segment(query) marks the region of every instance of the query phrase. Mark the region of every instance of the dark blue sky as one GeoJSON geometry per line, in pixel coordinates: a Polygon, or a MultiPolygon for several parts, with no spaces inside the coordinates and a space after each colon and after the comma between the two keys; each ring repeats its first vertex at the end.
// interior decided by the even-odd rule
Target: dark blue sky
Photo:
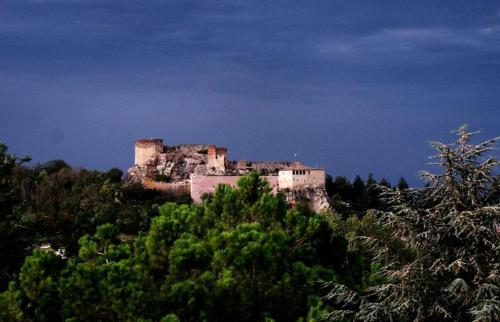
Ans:
{"type": "Polygon", "coordinates": [[[104,170],[114,166],[126,169],[133,161],[133,140],[144,137],[162,137],[167,144],[194,143],[214,143],[228,147],[230,158],[255,160],[296,158],[309,164],[324,166],[331,175],[365,176],[372,171],[377,179],[384,176],[394,182],[402,175],[417,185],[416,171],[426,168],[430,140],[451,141],[450,131],[465,122],[483,132],[483,138],[500,135],[500,1],[213,1],[1,0],[0,6],[0,138],[18,155],[31,154],[36,162],[62,158],[75,165],[104,170]]]}

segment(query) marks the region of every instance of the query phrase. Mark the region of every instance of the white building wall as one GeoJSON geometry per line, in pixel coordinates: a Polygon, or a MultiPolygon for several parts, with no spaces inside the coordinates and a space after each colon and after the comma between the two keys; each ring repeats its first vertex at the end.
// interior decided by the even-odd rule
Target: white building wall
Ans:
{"type": "Polygon", "coordinates": [[[280,189],[286,189],[315,188],[325,188],[325,171],[322,169],[298,169],[296,170],[283,170],[279,171],[278,180],[280,189]]]}
{"type": "Polygon", "coordinates": [[[280,189],[292,189],[293,187],[293,181],[292,170],[280,170],[278,174],[278,184],[280,189]]]}

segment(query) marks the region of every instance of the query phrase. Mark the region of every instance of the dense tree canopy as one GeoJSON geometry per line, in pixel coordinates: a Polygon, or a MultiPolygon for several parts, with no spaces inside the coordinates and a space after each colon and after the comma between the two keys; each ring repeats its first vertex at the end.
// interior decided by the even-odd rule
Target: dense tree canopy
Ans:
{"type": "Polygon", "coordinates": [[[122,171],[115,168],[107,172],[90,171],[71,167],[62,160],[56,160],[30,167],[22,166],[29,158],[20,159],[7,153],[6,145],[0,145],[0,229],[0,290],[5,290],[8,281],[16,276],[25,257],[31,250],[44,244],[50,245],[55,249],[60,249],[69,257],[78,254],[78,239],[85,234],[94,233],[97,226],[107,223],[113,223],[124,234],[136,234],[140,231],[147,231],[152,217],[157,215],[159,206],[169,200],[177,200],[181,202],[187,200],[176,198],[157,191],[144,189],[140,184],[121,184],[122,171]]]}
{"type": "Polygon", "coordinates": [[[79,240],[78,257],[69,259],[65,264],[51,252],[36,251],[26,259],[17,282],[12,282],[2,297],[3,318],[12,321],[89,321],[123,321],[173,319],[178,318],[182,321],[257,321],[267,319],[279,321],[293,321],[321,316],[327,307],[322,302],[323,291],[318,280],[333,280],[345,283],[356,289],[361,288],[362,262],[357,254],[347,251],[347,240],[332,229],[324,216],[313,213],[305,207],[288,208],[282,195],[274,196],[267,182],[254,173],[240,179],[236,189],[224,185],[218,186],[214,194],[200,206],[167,203],[161,207],[159,216],[153,218],[149,231],[128,242],[120,241],[118,228],[111,224],[101,225],[93,235],[86,235],[79,240]]]}
{"type": "MultiPolygon", "coordinates": [[[[383,177],[378,183],[374,178],[373,174],[369,173],[366,183],[358,174],[352,183],[346,177],[338,176],[334,179],[328,175],[326,178],[326,191],[332,202],[332,207],[346,218],[355,215],[362,216],[368,209],[376,209],[380,210],[387,209],[384,200],[381,194],[381,187],[391,187],[390,183],[383,177]]],[[[397,188],[401,190],[407,189],[408,185],[405,179],[401,178],[398,184],[397,188]]]]}

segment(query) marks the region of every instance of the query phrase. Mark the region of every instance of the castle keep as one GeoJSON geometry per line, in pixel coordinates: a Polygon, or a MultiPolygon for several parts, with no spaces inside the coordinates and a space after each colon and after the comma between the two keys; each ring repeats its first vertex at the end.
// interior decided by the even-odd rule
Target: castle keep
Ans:
{"type": "Polygon", "coordinates": [[[135,165],[128,170],[129,180],[142,183],[147,188],[164,190],[174,194],[189,194],[195,203],[201,202],[201,195],[213,192],[217,184],[226,184],[235,186],[240,176],[250,172],[256,172],[266,179],[275,193],[281,191],[285,193],[289,202],[294,203],[298,201],[309,203],[314,210],[322,210],[330,207],[325,192],[325,169],[309,167],[300,162],[294,161],[249,161],[245,160],[233,161],[228,160],[228,149],[210,144],[187,144],[171,146],[164,145],[163,140],[159,139],[140,139],[135,142],[135,165]]]}

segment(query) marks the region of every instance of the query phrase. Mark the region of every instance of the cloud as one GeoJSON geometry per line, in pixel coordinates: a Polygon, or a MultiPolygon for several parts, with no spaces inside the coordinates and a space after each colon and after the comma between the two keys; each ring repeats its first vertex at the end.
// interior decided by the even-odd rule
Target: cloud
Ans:
{"type": "Polygon", "coordinates": [[[385,59],[390,60],[399,55],[405,55],[409,58],[416,58],[435,59],[444,58],[448,55],[455,55],[466,52],[500,52],[500,46],[497,39],[500,34],[500,26],[495,25],[487,27],[464,29],[452,29],[444,27],[398,28],[383,29],[375,33],[344,39],[330,39],[318,41],[317,49],[319,53],[327,57],[354,59],[385,59]]]}
{"type": "Polygon", "coordinates": [[[408,50],[420,48],[434,44],[441,44],[447,46],[452,46],[476,48],[481,44],[475,37],[462,33],[443,28],[403,28],[401,29],[386,29],[377,34],[361,38],[359,44],[367,46],[378,45],[382,47],[387,47],[391,49],[398,48],[398,47],[404,50],[408,50]]]}
{"type": "Polygon", "coordinates": [[[109,2],[112,0],[18,0],[16,1],[23,2],[37,4],[89,4],[98,3],[109,2]]]}
{"type": "Polygon", "coordinates": [[[496,24],[498,25],[493,25],[486,27],[480,29],[479,32],[483,35],[487,37],[500,37],[500,24],[496,24]]]}

